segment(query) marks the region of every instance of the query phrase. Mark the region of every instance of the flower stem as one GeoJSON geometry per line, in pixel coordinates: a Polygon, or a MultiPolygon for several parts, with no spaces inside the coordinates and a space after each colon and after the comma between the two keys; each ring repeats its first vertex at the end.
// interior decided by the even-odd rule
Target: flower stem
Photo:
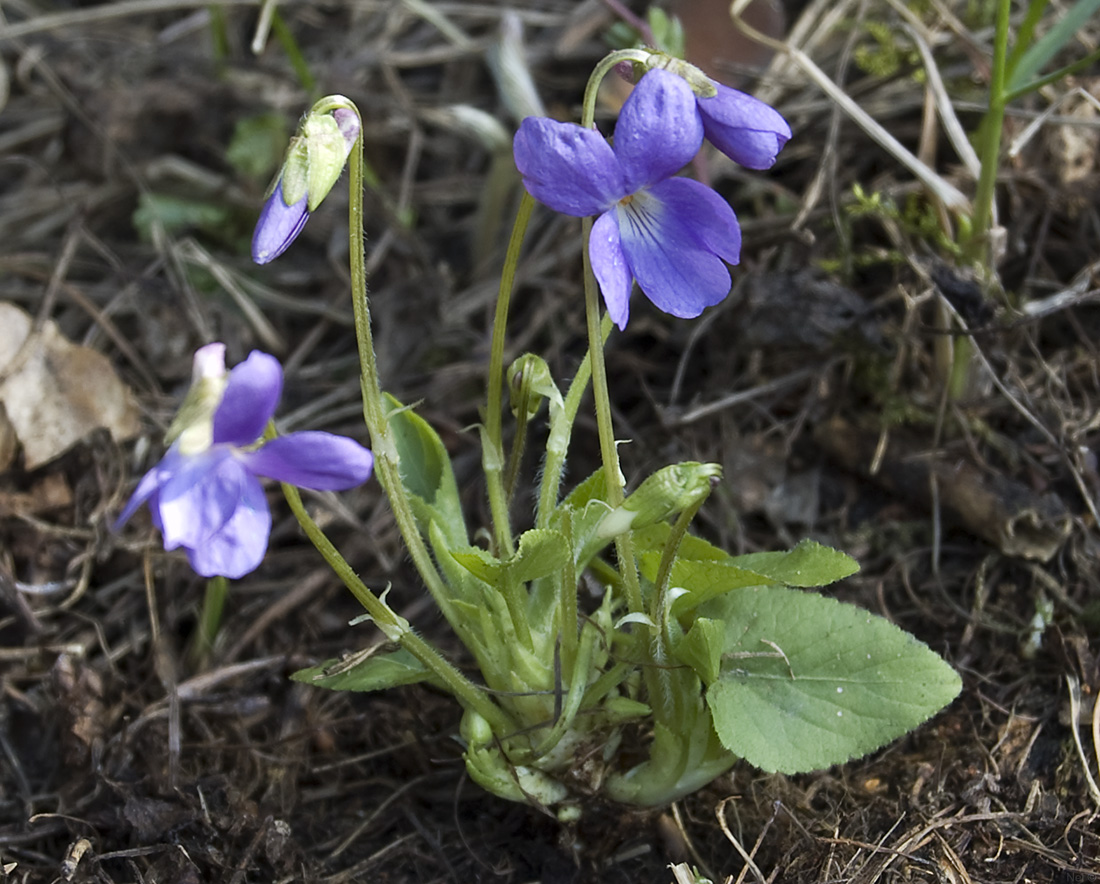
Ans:
{"type": "Polygon", "coordinates": [[[508,511],[508,499],[502,478],[504,463],[502,432],[504,353],[508,312],[522,245],[534,204],[534,199],[524,190],[505,258],[496,306],[491,343],[483,460],[496,544],[501,555],[508,556],[514,552],[514,544],[508,511]]]}
{"type": "Polygon", "coordinates": [[[224,607],[228,594],[228,580],[221,575],[208,579],[205,590],[202,608],[191,651],[192,659],[198,668],[202,668],[208,659],[219,631],[224,607]]]}
{"type": "MultiPolygon", "coordinates": [[[[550,427],[538,505],[536,527],[547,528],[558,503],[558,496],[573,425],[581,402],[591,377],[591,350],[580,364],[564,400],[564,407],[560,416],[551,413],[550,427]]],[[[600,328],[601,345],[610,335],[612,324],[609,316],[604,315],[600,328]]]]}
{"type": "Polygon", "coordinates": [[[496,734],[506,734],[516,730],[515,724],[504,710],[492,701],[485,691],[468,680],[431,645],[412,630],[411,625],[374,594],[359,578],[351,567],[305,509],[297,489],[287,484],[282,484],[282,490],[295,516],[311,541],[336,574],[357,599],[388,640],[398,643],[420,662],[457,698],[464,708],[471,709],[487,720],[496,734]]]}
{"type": "MultiPolygon", "coordinates": [[[[418,527],[406,489],[401,479],[399,454],[393,432],[388,419],[388,410],[382,395],[374,352],[365,266],[365,248],[363,228],[363,197],[364,191],[362,125],[349,159],[349,256],[355,327],[358,347],[364,419],[370,434],[377,475],[388,497],[391,509],[413,562],[441,611],[452,623],[454,614],[446,584],[437,569],[418,527]]],[[[348,105],[358,115],[358,109],[348,100],[348,105]]]]}
{"type": "MultiPolygon", "coordinates": [[[[623,503],[623,479],[617,454],[606,371],[603,355],[603,339],[600,326],[599,292],[591,266],[588,245],[593,220],[587,218],[582,220],[585,303],[594,401],[606,486],[606,501],[611,510],[623,503]]],[[[642,597],[633,555],[631,533],[627,531],[616,537],[616,550],[626,593],[629,610],[633,613],[643,613],[642,597]]]]}

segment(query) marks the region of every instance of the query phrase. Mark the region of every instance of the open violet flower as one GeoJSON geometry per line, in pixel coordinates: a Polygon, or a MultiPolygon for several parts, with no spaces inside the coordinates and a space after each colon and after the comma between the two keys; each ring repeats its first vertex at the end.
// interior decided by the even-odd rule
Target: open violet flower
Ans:
{"type": "Polygon", "coordinates": [[[624,104],[616,127],[613,147],[594,129],[531,116],[522,122],[514,142],[514,158],[529,194],[552,209],[573,216],[597,215],[588,245],[591,264],[611,318],[621,330],[627,324],[632,281],[660,310],[678,317],[691,318],[724,299],[730,291],[729,265],[739,262],[741,233],[733,210],[714,190],[696,181],[672,177],[694,157],[703,142],[704,126],[692,88],[680,77],[661,68],[647,71],[624,104]]]}
{"type": "Polygon", "coordinates": [[[352,439],[321,432],[294,432],[257,445],[280,400],[283,369],[274,357],[256,350],[227,374],[224,362],[225,345],[215,342],[195,352],[193,385],[169,434],[174,439],[163,459],[143,477],[114,527],[121,527],[143,503],[148,502],[154,525],[163,532],[165,550],[185,548],[192,567],[200,576],[238,578],[257,568],[266,553],[272,518],[258,476],[316,490],[344,490],[362,483],[372,474],[373,454],[352,439]]]}

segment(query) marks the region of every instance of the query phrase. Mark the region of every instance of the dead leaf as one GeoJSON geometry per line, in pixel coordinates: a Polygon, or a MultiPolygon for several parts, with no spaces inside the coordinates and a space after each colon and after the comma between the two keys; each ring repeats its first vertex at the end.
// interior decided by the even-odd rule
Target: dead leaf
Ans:
{"type": "MultiPolygon", "coordinates": [[[[32,319],[25,311],[9,303],[0,302],[0,402],[23,449],[26,469],[34,469],[59,456],[95,429],[106,428],[117,442],[131,438],[139,432],[138,410],[133,394],[121,381],[107,358],[92,349],[70,342],[61,335],[55,323],[47,321],[40,332],[32,334],[32,319]]],[[[11,451],[7,461],[0,460],[0,470],[10,465],[11,451]]],[[[0,455],[13,446],[3,446],[0,433],[0,455]]]]}

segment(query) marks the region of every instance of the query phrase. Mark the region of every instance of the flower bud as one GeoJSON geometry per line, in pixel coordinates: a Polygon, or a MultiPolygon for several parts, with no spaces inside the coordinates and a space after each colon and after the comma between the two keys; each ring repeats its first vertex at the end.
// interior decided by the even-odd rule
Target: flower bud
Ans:
{"type": "Polygon", "coordinates": [[[285,160],[255,228],[252,244],[252,257],[257,264],[265,264],[282,254],[299,234],[309,216],[330,192],[340,175],[360,132],[361,125],[359,115],[342,96],[330,96],[319,101],[304,118],[295,137],[291,139],[285,160]]]}
{"type": "Polygon", "coordinates": [[[526,407],[528,421],[538,413],[543,397],[549,402],[551,408],[564,408],[564,402],[559,390],[554,382],[548,366],[544,359],[532,353],[526,353],[514,361],[508,369],[507,376],[513,415],[518,418],[521,407],[526,407]]]}
{"type": "Polygon", "coordinates": [[[709,494],[713,485],[721,474],[720,465],[695,462],[686,462],[662,468],[647,478],[619,507],[607,514],[601,522],[597,532],[601,538],[615,537],[629,530],[642,529],[700,504],[709,494]]]}

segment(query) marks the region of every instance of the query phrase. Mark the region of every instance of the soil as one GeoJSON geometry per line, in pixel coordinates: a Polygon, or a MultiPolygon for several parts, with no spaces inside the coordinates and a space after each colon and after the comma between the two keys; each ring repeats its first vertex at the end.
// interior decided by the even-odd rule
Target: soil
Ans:
{"type": "MultiPolygon", "coordinates": [[[[505,5],[379,0],[285,3],[257,53],[258,6],[246,3],[17,1],[0,9],[0,264],[4,299],[108,358],[140,406],[141,432],[122,441],[101,428],[41,466],[19,453],[0,478],[0,880],[18,882],[672,882],[671,863],[687,862],[715,882],[1072,882],[1100,880],[1098,749],[1097,438],[1100,218],[1095,71],[1012,103],[998,188],[997,265],[977,273],[951,249],[954,218],[788,59],[751,53],[706,60],[709,70],[775,103],[796,133],[772,171],[752,173],[705,154],[694,169],[728,197],[743,224],[744,248],[731,296],[696,322],[668,318],[636,296],[628,329],[611,337],[607,363],[628,477],[683,459],[721,463],[724,477],[694,529],[734,552],[782,548],[808,536],[849,552],[863,570],[828,592],[890,618],[940,652],[964,677],[961,698],[915,732],[866,758],[809,775],[766,775],[744,764],[671,807],[642,811],[594,803],[574,825],[486,794],[466,777],[457,741],[458,706],[422,685],[374,694],[337,694],[289,681],[292,671],[375,641],[370,625],[348,626],[361,611],[305,539],[275,487],[271,550],[259,570],[232,585],[214,648],[191,652],[206,585],[178,554],[166,554],[145,513],[118,532],[111,527],[139,476],[161,456],[163,435],[188,384],[192,351],[213,339],[226,342],[231,365],[259,347],[287,365],[280,424],[339,432],[363,440],[347,269],[346,195],[338,185],[285,257],[260,269],[248,257],[250,230],[293,121],[321,94],[342,92],[362,109],[372,185],[365,224],[380,372],[387,388],[435,425],[451,451],[471,523],[487,523],[476,431],[496,285],[518,192],[506,158],[439,113],[456,104],[474,105],[513,129],[517,120],[485,61],[500,34],[505,5]],[[944,346],[967,339],[979,355],[957,395],[945,395],[944,346]],[[242,121],[260,119],[259,137],[234,156],[242,121]],[[487,200],[494,180],[507,188],[499,205],[487,200]]],[[[972,196],[975,182],[941,128],[919,53],[891,4],[790,4],[784,33],[870,114],[947,181],[972,196]]],[[[559,379],[571,377],[585,351],[578,222],[538,210],[520,268],[509,352],[540,352],[559,379]]],[[[470,663],[427,602],[376,483],[347,493],[307,495],[308,506],[361,575],[461,666],[470,663]]],[[[550,115],[576,120],[585,81],[617,16],[601,2],[519,2],[527,64],[550,115]]],[[[941,78],[965,132],[977,131],[988,80],[992,13],[955,0],[920,8],[941,78]]],[[[568,473],[586,477],[599,460],[594,419],[582,408],[568,473]]],[[[1084,55],[1100,35],[1092,21],[1066,50],[1084,55]]]]}

